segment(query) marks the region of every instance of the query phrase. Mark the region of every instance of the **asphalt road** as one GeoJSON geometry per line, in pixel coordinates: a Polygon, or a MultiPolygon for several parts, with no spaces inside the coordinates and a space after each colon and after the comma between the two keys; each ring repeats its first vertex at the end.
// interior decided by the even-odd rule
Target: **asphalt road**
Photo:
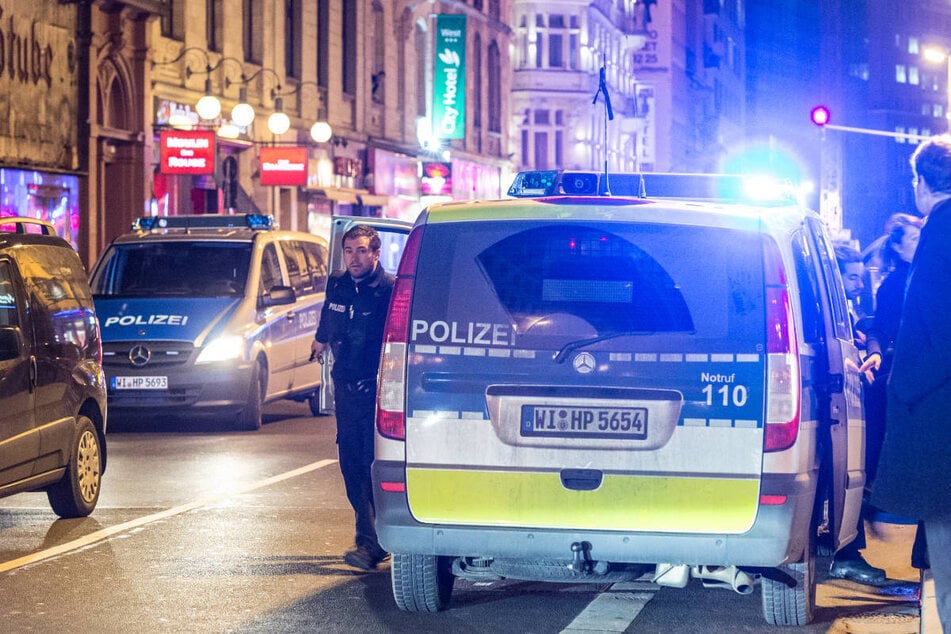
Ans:
{"type": "MultiPolygon", "coordinates": [[[[432,616],[401,613],[392,602],[388,563],[372,574],[351,570],[340,559],[352,540],[352,518],[336,463],[333,418],[310,418],[305,405],[286,402],[266,407],[266,426],[258,433],[221,432],[207,425],[195,432],[182,423],[171,430],[144,428],[108,435],[109,464],[98,509],[89,519],[57,521],[42,494],[27,494],[0,500],[0,630],[7,632],[372,632],[441,633],[722,632],[917,632],[918,606],[910,584],[885,592],[821,577],[816,623],[804,628],[776,628],[763,624],[758,586],[751,596],[703,588],[693,581],[684,589],[658,588],[645,581],[634,584],[554,584],[507,581],[479,584],[457,581],[450,610],[432,616]]],[[[914,581],[918,574],[908,563],[913,527],[880,525],[878,538],[871,537],[868,558],[897,578],[914,581]]]]}

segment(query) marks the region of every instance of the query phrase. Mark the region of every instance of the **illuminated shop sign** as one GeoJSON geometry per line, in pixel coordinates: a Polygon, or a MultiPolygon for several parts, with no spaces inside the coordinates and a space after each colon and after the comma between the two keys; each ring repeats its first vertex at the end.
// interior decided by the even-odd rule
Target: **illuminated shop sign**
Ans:
{"type": "Polygon", "coordinates": [[[307,186],[307,147],[286,147],[276,146],[274,147],[261,147],[260,152],[260,181],[262,185],[293,186],[307,186]]]}
{"type": "Polygon", "coordinates": [[[421,165],[422,174],[421,179],[421,193],[424,195],[440,195],[447,196],[452,194],[452,168],[451,163],[445,162],[423,162],[421,165]]]}
{"type": "Polygon", "coordinates": [[[438,138],[449,139],[464,139],[465,127],[465,87],[466,15],[439,15],[437,19],[436,36],[436,55],[433,100],[432,108],[433,116],[433,135],[438,138]]]}
{"type": "Polygon", "coordinates": [[[215,170],[215,133],[211,131],[162,131],[161,136],[161,158],[160,171],[164,174],[188,174],[192,175],[213,174],[215,170]]]}

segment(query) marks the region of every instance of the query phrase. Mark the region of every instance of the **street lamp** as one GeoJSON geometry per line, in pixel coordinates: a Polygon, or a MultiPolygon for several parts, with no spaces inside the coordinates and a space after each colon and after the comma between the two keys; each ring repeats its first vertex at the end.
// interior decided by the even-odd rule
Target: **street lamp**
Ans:
{"type": "Polygon", "coordinates": [[[951,56],[947,50],[935,47],[925,47],[922,52],[924,59],[930,62],[937,64],[944,63],[946,66],[946,97],[945,116],[948,123],[948,129],[951,133],[951,56]]]}

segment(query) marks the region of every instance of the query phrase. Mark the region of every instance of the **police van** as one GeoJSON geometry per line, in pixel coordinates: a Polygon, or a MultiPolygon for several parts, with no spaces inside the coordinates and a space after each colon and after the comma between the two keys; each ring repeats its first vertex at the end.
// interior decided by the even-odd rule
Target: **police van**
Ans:
{"type": "Polygon", "coordinates": [[[406,611],[438,611],[448,606],[455,577],[478,581],[503,578],[603,583],[644,577],[664,586],[683,587],[692,580],[746,594],[760,586],[765,620],[776,625],[808,624],[814,615],[818,536],[827,535],[834,549],[855,538],[864,482],[864,413],[847,305],[829,237],[820,217],[787,200],[754,202],[741,190],[743,179],[672,180],[666,176],[541,173],[519,174],[507,200],[441,203],[426,209],[414,224],[400,264],[386,327],[380,374],[373,473],[377,528],[381,543],[392,555],[392,583],[396,603],[406,611]]]}
{"type": "Polygon", "coordinates": [[[254,214],[148,217],[137,220],[132,232],[114,239],[95,264],[90,280],[100,321],[110,414],[119,419],[178,416],[189,419],[205,416],[231,421],[238,430],[260,429],[263,403],[284,397],[308,402],[313,414],[320,414],[320,366],[309,362],[310,348],[325,295],[329,251],[325,239],[306,233],[275,230],[271,217],[254,214]]]}

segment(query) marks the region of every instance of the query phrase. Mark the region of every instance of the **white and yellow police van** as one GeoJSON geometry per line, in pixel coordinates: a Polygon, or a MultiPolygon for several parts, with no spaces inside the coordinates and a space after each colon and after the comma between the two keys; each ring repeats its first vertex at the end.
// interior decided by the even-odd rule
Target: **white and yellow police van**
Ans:
{"type": "Polygon", "coordinates": [[[252,430],[260,428],[262,403],[281,398],[307,400],[314,415],[320,413],[320,365],[309,362],[310,348],[324,299],[328,269],[328,247],[326,239],[306,233],[275,230],[270,217],[253,214],[149,217],[138,220],[132,232],[114,239],[96,263],[91,278],[96,309],[100,318],[110,414],[121,420],[175,416],[189,419],[205,416],[228,420],[238,429],[252,430]]]}
{"type": "MultiPolygon", "coordinates": [[[[507,200],[442,203],[423,212],[412,230],[401,261],[387,323],[379,384],[374,476],[378,534],[392,557],[392,583],[398,607],[414,612],[446,609],[455,577],[476,580],[506,578],[603,583],[647,576],[661,585],[684,587],[691,578],[746,594],[761,583],[765,620],[783,626],[810,622],[815,602],[817,534],[827,532],[834,548],[854,539],[864,484],[864,424],[858,364],[845,297],[827,232],[819,216],[794,204],[722,202],[660,196],[668,177],[610,175],[613,196],[599,194],[607,187],[599,174],[519,174],[507,200]]],[[[726,187],[728,180],[701,180],[701,188],[726,187]]],[[[676,194],[694,196],[685,185],[672,185],[676,194]]]]}

